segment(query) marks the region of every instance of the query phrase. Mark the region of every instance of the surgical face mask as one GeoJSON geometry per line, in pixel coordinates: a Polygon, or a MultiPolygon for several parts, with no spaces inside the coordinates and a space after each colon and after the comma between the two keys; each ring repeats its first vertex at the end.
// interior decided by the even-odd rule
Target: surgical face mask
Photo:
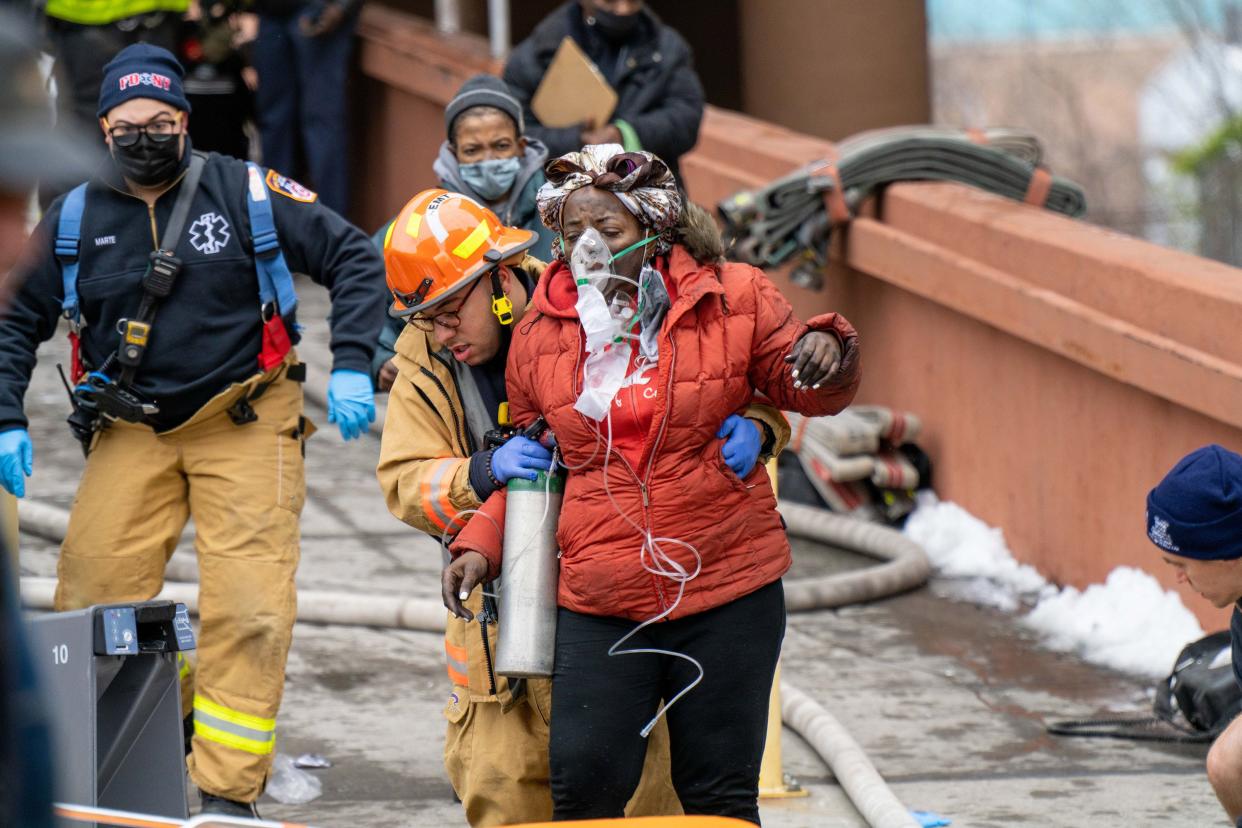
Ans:
{"type": "Polygon", "coordinates": [[[619,43],[625,41],[634,30],[640,19],[640,13],[622,15],[597,9],[592,11],[587,20],[608,42],[619,43]]]}
{"type": "Polygon", "coordinates": [[[153,142],[149,135],[142,134],[134,145],[127,147],[112,145],[111,152],[115,164],[123,176],[141,186],[152,187],[171,181],[180,166],[182,148],[179,136],[164,142],[153,142]]]}
{"type": "Polygon", "coordinates": [[[495,202],[511,190],[521,166],[521,159],[517,156],[503,159],[493,159],[467,164],[463,164],[459,167],[463,180],[475,192],[485,200],[495,202]]]}

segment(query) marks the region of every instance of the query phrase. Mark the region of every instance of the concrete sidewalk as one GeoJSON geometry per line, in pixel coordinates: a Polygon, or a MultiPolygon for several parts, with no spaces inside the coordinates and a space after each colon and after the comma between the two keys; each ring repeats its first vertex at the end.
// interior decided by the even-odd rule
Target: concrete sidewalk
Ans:
{"type": "MultiPolygon", "coordinates": [[[[1047,826],[1227,825],[1202,772],[1205,748],[1107,740],[1073,740],[1046,736],[1042,721],[1112,711],[1150,709],[1146,682],[1095,668],[1043,649],[1009,616],[958,601],[953,583],[936,582],[921,591],[872,605],[790,616],[784,648],[784,677],[839,716],[906,805],[952,818],[954,826],[1047,826]]],[[[265,817],[328,826],[427,826],[464,824],[440,765],[444,726],[441,711],[448,693],[441,637],[434,634],[298,624],[279,727],[279,752],[325,754],[335,766],[318,772],[325,794],[306,806],[283,806],[265,799],[259,804],[265,817]]],[[[372,438],[346,445],[322,413],[309,411],[322,429],[308,444],[308,491],[299,586],[438,598],[439,547],[388,515],[373,476],[379,442],[372,438]]],[[[81,452],[63,423],[69,409],[54,368],[68,351],[61,336],[45,347],[27,401],[37,465],[28,496],[69,507],[82,465],[81,452]]],[[[762,803],[765,826],[820,828],[864,825],[827,769],[797,736],[785,730],[785,769],[810,791],[810,797],[762,803]]],[[[852,557],[799,543],[793,578],[858,564],[852,557]]],[[[55,549],[51,544],[23,536],[22,574],[55,575],[55,549]]],[[[303,285],[301,296],[309,337],[325,336],[326,292],[303,285]]],[[[311,358],[311,370],[326,377],[329,365],[311,358]]]]}

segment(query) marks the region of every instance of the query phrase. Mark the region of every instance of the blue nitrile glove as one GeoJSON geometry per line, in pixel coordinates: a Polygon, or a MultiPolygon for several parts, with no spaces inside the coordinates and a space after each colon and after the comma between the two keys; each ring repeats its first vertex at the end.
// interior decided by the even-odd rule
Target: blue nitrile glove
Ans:
{"type": "Polygon", "coordinates": [[[551,452],[535,440],[519,435],[511,438],[492,452],[490,469],[492,476],[503,485],[513,478],[518,478],[534,481],[540,471],[546,472],[550,469],[552,458],[551,452]]]}
{"type": "Polygon", "coordinates": [[[744,478],[752,471],[759,456],[762,446],[761,428],[740,415],[731,415],[726,418],[716,436],[727,440],[722,447],[722,454],[726,463],[739,478],[744,478]]]}
{"type": "Polygon", "coordinates": [[[112,380],[105,374],[99,371],[92,371],[73,388],[73,395],[78,405],[92,411],[96,409],[96,404],[95,395],[104,387],[111,384],[112,380]]]}
{"type": "Polygon", "coordinates": [[[328,389],[328,422],[338,424],[342,438],[347,441],[358,437],[366,431],[369,423],[375,421],[374,393],[371,378],[364,372],[346,369],[339,369],[332,372],[328,389]]]}
{"type": "Polygon", "coordinates": [[[25,478],[33,473],[33,446],[26,428],[15,428],[0,433],[0,482],[7,491],[17,497],[25,497],[25,478]]]}

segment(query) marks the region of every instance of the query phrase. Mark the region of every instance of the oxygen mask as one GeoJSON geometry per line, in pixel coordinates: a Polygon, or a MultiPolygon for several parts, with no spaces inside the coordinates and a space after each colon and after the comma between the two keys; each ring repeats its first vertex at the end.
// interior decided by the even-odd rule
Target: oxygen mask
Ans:
{"type": "Polygon", "coordinates": [[[589,228],[579,237],[571,253],[570,266],[577,288],[576,309],[585,334],[587,352],[593,354],[599,352],[607,345],[619,342],[627,332],[624,327],[632,321],[637,308],[633,307],[621,286],[627,282],[634,285],[636,295],[638,283],[616,273],[612,265],[613,255],[595,228],[589,228]],[[605,299],[604,290],[609,290],[609,298],[605,299]]]}
{"type": "Polygon", "coordinates": [[[617,273],[613,263],[619,258],[652,241],[649,237],[614,255],[595,228],[588,228],[577,240],[570,255],[570,268],[576,284],[578,297],[575,305],[585,337],[588,356],[584,364],[583,389],[574,408],[595,421],[602,421],[614,396],[624,380],[630,357],[629,340],[640,338],[635,330],[642,316],[642,291],[639,282],[617,273]],[[626,283],[634,286],[633,292],[623,289],[626,283]]]}

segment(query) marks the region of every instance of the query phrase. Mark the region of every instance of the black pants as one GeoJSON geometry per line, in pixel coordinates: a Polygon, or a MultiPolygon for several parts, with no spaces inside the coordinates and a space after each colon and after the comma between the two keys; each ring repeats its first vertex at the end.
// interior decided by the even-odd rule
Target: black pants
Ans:
{"type": "MultiPolygon", "coordinates": [[[[668,710],[673,783],[686,813],[736,817],[758,824],[758,777],[765,739],[770,690],[784,634],[785,610],[782,584],[779,580],[719,608],[676,620],[652,625],[627,642],[622,649],[655,648],[692,655],[705,669],[702,682],[668,710]]],[[[556,820],[622,817],[624,807],[639,782],[647,745],[639,731],[655,714],[661,699],[671,699],[698,674],[693,665],[683,659],[653,654],[607,656],[607,650],[636,624],[630,620],[586,615],[562,609],[558,613],[550,743],[551,786],[556,820]]]]}

